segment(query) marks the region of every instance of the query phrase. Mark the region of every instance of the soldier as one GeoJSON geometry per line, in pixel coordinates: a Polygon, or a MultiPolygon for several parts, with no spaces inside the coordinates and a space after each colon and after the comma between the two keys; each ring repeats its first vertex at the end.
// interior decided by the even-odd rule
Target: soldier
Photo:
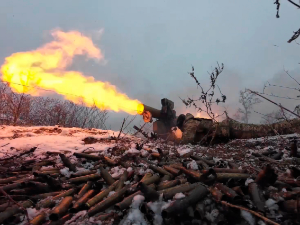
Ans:
{"type": "Polygon", "coordinates": [[[178,117],[177,122],[177,127],[183,132],[182,134],[181,143],[183,144],[192,143],[196,143],[202,140],[209,131],[210,126],[214,125],[211,119],[195,118],[192,114],[188,113],[185,115],[182,114],[178,117]]]}

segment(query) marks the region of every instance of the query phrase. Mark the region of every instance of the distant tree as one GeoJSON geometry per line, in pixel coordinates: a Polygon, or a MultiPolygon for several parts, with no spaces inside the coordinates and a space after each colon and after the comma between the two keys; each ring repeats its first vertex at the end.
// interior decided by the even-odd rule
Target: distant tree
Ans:
{"type": "Polygon", "coordinates": [[[248,123],[251,112],[252,108],[253,110],[253,105],[257,104],[261,102],[262,102],[259,98],[255,97],[254,94],[251,93],[246,90],[242,91],[240,91],[239,104],[240,102],[242,104],[242,108],[239,108],[234,116],[234,118],[240,120],[245,123],[248,123]]]}
{"type": "Polygon", "coordinates": [[[105,123],[108,117],[108,111],[97,108],[95,105],[88,107],[82,102],[78,104],[65,100],[60,100],[55,98],[43,97],[34,97],[27,94],[29,90],[24,90],[24,93],[14,93],[7,84],[0,83],[0,123],[13,125],[48,126],[60,125],[66,127],[96,128],[103,129],[107,129],[105,123]]]}
{"type": "Polygon", "coordinates": [[[17,125],[17,123],[22,122],[18,120],[26,118],[29,113],[30,109],[30,96],[24,93],[20,94],[13,92],[10,88],[4,87],[3,86],[1,93],[1,104],[3,108],[2,109],[2,113],[6,114],[7,118],[12,118],[12,125],[17,125]]]}

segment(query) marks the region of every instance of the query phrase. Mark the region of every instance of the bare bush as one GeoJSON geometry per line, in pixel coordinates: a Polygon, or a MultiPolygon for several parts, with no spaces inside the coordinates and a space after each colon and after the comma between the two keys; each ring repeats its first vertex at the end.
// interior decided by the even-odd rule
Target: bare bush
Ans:
{"type": "Polygon", "coordinates": [[[1,102],[1,111],[2,117],[4,117],[6,121],[7,124],[10,119],[10,123],[13,125],[24,122],[23,120],[29,112],[30,108],[30,103],[31,99],[30,99],[29,95],[25,94],[26,93],[19,94],[12,92],[10,88],[6,87],[8,86],[4,84],[2,85],[1,86],[1,93],[0,91],[1,97],[0,96],[1,102]]]}
{"type": "Polygon", "coordinates": [[[286,115],[285,115],[283,111],[279,109],[279,110],[263,115],[262,116],[261,124],[271,124],[283,121],[283,120],[290,119],[290,117],[286,115]]]}
{"type": "Polygon", "coordinates": [[[209,117],[215,121],[217,117],[221,116],[224,114],[216,116],[212,109],[212,106],[215,102],[215,104],[219,104],[220,102],[225,103],[226,99],[226,96],[221,92],[220,88],[216,84],[217,79],[218,77],[222,72],[224,68],[224,64],[222,62],[221,67],[217,62],[217,67],[215,67],[214,71],[209,73],[208,71],[208,73],[210,77],[210,87],[206,90],[204,90],[204,89],[196,77],[194,71],[194,67],[192,67],[192,72],[189,72],[189,74],[194,80],[201,91],[200,96],[199,98],[195,99],[188,98],[187,100],[181,99],[184,104],[188,107],[194,106],[197,111],[202,112],[204,111],[209,117]],[[219,92],[221,96],[216,98],[215,97],[215,88],[217,87],[219,92]],[[197,102],[198,102],[202,103],[202,107],[197,104],[197,102]]]}

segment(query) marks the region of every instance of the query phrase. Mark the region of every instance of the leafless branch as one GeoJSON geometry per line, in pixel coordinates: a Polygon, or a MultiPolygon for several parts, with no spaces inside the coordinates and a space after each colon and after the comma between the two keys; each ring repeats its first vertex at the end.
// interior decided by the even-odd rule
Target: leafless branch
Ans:
{"type": "Polygon", "coordinates": [[[257,212],[251,210],[244,207],[239,206],[235,205],[232,204],[224,201],[221,201],[222,204],[227,206],[235,208],[246,211],[258,217],[268,223],[275,225],[279,225],[279,224],[263,216],[257,212]]]}
{"type": "Polygon", "coordinates": [[[208,73],[210,77],[210,86],[205,92],[204,89],[196,77],[194,72],[194,68],[192,65],[192,71],[188,73],[194,80],[199,88],[200,88],[200,97],[196,99],[188,98],[187,100],[183,99],[180,98],[184,104],[188,107],[194,106],[197,111],[201,112],[203,111],[212,119],[217,122],[216,120],[215,120],[216,116],[212,109],[212,105],[215,103],[217,104],[222,103],[220,102],[225,103],[226,99],[226,97],[221,91],[219,87],[220,86],[217,86],[219,91],[222,97],[214,99],[216,83],[218,77],[222,72],[224,68],[224,64],[222,62],[221,67],[217,61],[217,65],[213,71],[214,72],[208,73]],[[196,102],[201,102],[204,106],[205,107],[201,107],[196,104],[196,102]]]}

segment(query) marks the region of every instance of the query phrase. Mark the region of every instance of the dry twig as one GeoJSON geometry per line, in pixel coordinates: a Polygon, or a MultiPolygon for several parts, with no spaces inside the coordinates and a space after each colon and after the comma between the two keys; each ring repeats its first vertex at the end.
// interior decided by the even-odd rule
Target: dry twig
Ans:
{"type": "Polygon", "coordinates": [[[122,125],[120,129],[120,131],[117,138],[118,140],[122,132],[124,124],[126,120],[125,117],[122,124],[122,125]]]}
{"type": "Polygon", "coordinates": [[[268,223],[276,225],[281,225],[267,218],[256,212],[246,208],[240,206],[234,205],[224,201],[221,201],[222,204],[230,207],[235,208],[246,211],[258,217],[268,223]]]}
{"type": "Polygon", "coordinates": [[[12,202],[18,206],[25,212],[28,222],[29,225],[30,223],[30,221],[28,213],[26,209],[17,202],[10,197],[11,196],[7,194],[3,189],[3,188],[0,187],[0,192],[4,195],[12,202]]]}

